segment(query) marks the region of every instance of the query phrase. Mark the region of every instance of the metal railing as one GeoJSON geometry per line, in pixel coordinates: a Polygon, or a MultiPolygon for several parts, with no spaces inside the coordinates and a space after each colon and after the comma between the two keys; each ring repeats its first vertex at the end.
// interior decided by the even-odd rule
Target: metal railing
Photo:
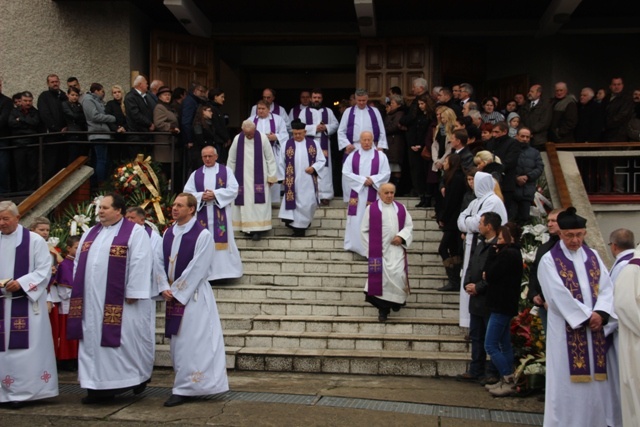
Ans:
{"type": "MultiPolygon", "coordinates": [[[[0,144],[6,141],[7,145],[0,147],[0,151],[6,151],[10,152],[16,149],[33,148],[37,148],[38,152],[38,173],[37,188],[41,187],[45,183],[44,170],[44,159],[45,148],[57,146],[63,146],[67,147],[71,145],[88,146],[99,145],[97,144],[112,146],[148,146],[152,147],[159,146],[169,146],[171,154],[170,177],[172,184],[175,183],[175,167],[176,135],[170,132],[126,132],[122,133],[114,132],[104,132],[68,131],[66,132],[54,132],[12,136],[0,138],[0,144]],[[99,142],[86,140],[82,141],[74,140],[67,140],[51,141],[50,139],[54,137],[75,136],[75,135],[87,137],[91,135],[102,135],[119,136],[125,138],[129,136],[145,136],[149,137],[162,136],[172,136],[169,142],[141,141],[121,141],[114,139],[99,142]],[[15,145],[11,143],[16,140],[24,140],[27,139],[38,139],[37,143],[15,145]]],[[[27,192],[6,192],[0,195],[4,198],[19,197],[31,194],[31,190],[27,192]]],[[[7,173],[7,171],[2,171],[1,173],[7,173]]],[[[13,162],[10,158],[9,163],[13,162]]]]}

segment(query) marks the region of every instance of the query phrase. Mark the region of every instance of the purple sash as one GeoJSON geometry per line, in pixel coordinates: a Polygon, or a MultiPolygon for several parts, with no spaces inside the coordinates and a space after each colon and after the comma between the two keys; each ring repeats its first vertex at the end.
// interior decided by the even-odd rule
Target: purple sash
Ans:
{"type": "MultiPolygon", "coordinates": [[[[272,114],[270,120],[269,118],[270,126],[270,132],[274,134],[276,133],[275,119],[274,119],[272,114]]],[[[261,119],[257,116],[255,116],[254,121],[253,121],[257,128],[257,126],[258,120],[261,119]]],[[[274,141],[269,141],[272,147],[277,141],[278,140],[274,141]]]]}
{"type": "MultiPolygon", "coordinates": [[[[196,221],[191,229],[182,236],[175,262],[175,268],[173,274],[174,279],[180,277],[194,256],[196,243],[199,235],[205,228],[196,221]]],[[[165,337],[169,338],[173,335],[177,335],[179,331],[182,318],[184,314],[185,306],[174,298],[166,304],[165,337]]],[[[170,266],[170,258],[174,237],[173,226],[166,231],[163,241],[163,254],[165,270],[168,278],[170,266]]]]}
{"type": "MultiPolygon", "coordinates": [[[[359,199],[358,194],[355,190],[351,190],[348,211],[348,216],[353,216],[357,215],[357,208],[359,199]]],[[[371,176],[378,174],[380,165],[379,154],[377,150],[374,149],[374,157],[372,162],[371,171],[371,176]]],[[[358,149],[354,154],[352,160],[352,170],[354,174],[359,175],[359,170],[360,152],[358,149]]],[[[377,193],[373,186],[368,187],[367,206],[376,201],[377,197],[377,193]]]]}
{"type": "MultiPolygon", "coordinates": [[[[382,212],[377,203],[372,203],[370,207],[369,240],[368,277],[368,284],[367,295],[380,296],[383,294],[383,254],[382,231],[382,212]]],[[[398,202],[394,202],[399,211],[397,213],[398,217],[399,231],[404,228],[406,217],[406,208],[398,202]]],[[[405,255],[405,272],[406,270],[406,253],[405,255]]]]}
{"type": "MultiPolygon", "coordinates": [[[[29,317],[28,313],[29,301],[26,295],[21,295],[23,296],[12,300],[11,309],[11,322],[9,342],[9,349],[29,349],[29,317]]],[[[15,281],[29,273],[30,239],[30,233],[28,229],[23,228],[21,244],[16,247],[13,275],[15,281]]],[[[0,352],[5,352],[5,334],[4,311],[4,305],[7,299],[4,299],[0,304],[0,352]]],[[[24,294],[24,290],[20,289],[20,293],[24,294]]]]}
{"type": "MultiPolygon", "coordinates": [[[[346,135],[348,140],[353,144],[354,138],[354,129],[355,115],[357,107],[351,107],[347,123],[347,130],[346,135]]],[[[366,108],[369,114],[371,122],[375,145],[379,141],[380,133],[380,129],[378,121],[376,116],[372,108],[367,106],[366,108]]],[[[360,131],[366,130],[365,128],[360,131]]]]}
{"type": "MultiPolygon", "coordinates": [[[[320,146],[326,159],[325,167],[329,167],[329,137],[326,132],[322,132],[320,136],[320,146]]],[[[323,108],[322,113],[322,123],[327,124],[329,120],[328,117],[328,112],[326,108],[323,108]]]]}
{"type": "MultiPolygon", "coordinates": [[[[565,326],[569,360],[570,378],[572,382],[591,382],[590,359],[587,334],[587,324],[573,330],[567,322],[565,326]]],[[[554,260],[558,273],[565,286],[576,300],[584,303],[583,297],[573,262],[567,258],[558,242],[550,251],[554,260]]],[[[606,352],[607,347],[603,329],[597,332],[591,331],[593,344],[593,352],[595,372],[594,378],[598,381],[603,381],[607,379],[606,352]]],[[[581,246],[588,256],[585,266],[592,295],[593,306],[595,307],[599,291],[600,269],[598,259],[592,250],[585,245],[581,246]]]]}
{"type": "Polygon", "coordinates": [[[145,223],[144,226],[144,228],[147,233],[150,238],[152,236],[153,230],[151,226],[145,223]]]}
{"type": "Polygon", "coordinates": [[[634,254],[632,251],[631,253],[629,253],[617,260],[616,261],[613,266],[612,266],[610,271],[613,271],[614,269],[620,262],[627,261],[631,260],[633,258],[634,254]]]}
{"type": "MultiPolygon", "coordinates": [[[[121,343],[122,315],[125,296],[128,242],[135,226],[133,222],[122,220],[121,225],[117,235],[113,239],[110,249],[107,271],[107,277],[102,330],[101,347],[119,347],[121,343]]],[[[99,224],[90,229],[82,246],[74,279],[67,326],[67,339],[83,339],[82,321],[83,317],[83,305],[87,258],[90,249],[95,239],[102,229],[102,225],[99,224]]]]}
{"type": "MultiPolygon", "coordinates": [[[[260,134],[257,130],[254,135],[254,204],[265,204],[265,198],[264,169],[263,162],[262,143],[260,134]]],[[[235,205],[240,206],[244,206],[244,160],[245,138],[244,133],[240,133],[237,149],[237,159],[235,176],[239,186],[238,194],[235,200],[235,205]]]]}
{"type": "MultiPolygon", "coordinates": [[[[285,205],[285,210],[293,210],[296,208],[295,189],[295,159],[296,141],[292,138],[287,141],[285,148],[285,178],[284,183],[285,205]]],[[[316,161],[317,150],[313,139],[309,137],[305,137],[305,143],[308,156],[309,166],[312,166],[316,161]]],[[[314,182],[314,189],[317,195],[317,177],[315,173],[311,176],[314,182]]],[[[304,170],[302,173],[306,173],[304,170]]]]}
{"type": "Polygon", "coordinates": [[[56,277],[56,282],[58,286],[69,288],[73,288],[73,277],[74,257],[67,256],[58,266],[56,277]]]}
{"type": "MultiPolygon", "coordinates": [[[[227,220],[225,208],[221,208],[214,203],[213,206],[214,215],[213,230],[213,236],[216,250],[228,250],[227,220]]],[[[216,184],[215,189],[226,188],[227,184],[227,171],[225,165],[219,165],[219,170],[216,176],[216,184]]],[[[194,177],[196,192],[205,192],[204,179],[204,170],[205,166],[196,170],[194,177]]],[[[197,220],[202,226],[208,229],[208,220],[207,209],[204,204],[197,213],[197,220]]]]}

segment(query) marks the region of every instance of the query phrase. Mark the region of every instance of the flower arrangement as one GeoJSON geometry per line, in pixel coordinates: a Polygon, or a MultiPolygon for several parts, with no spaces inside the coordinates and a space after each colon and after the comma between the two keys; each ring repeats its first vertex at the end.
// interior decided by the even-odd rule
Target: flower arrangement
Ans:
{"type": "Polygon", "coordinates": [[[129,194],[140,188],[141,181],[137,171],[134,168],[134,162],[130,162],[117,168],[115,173],[113,176],[113,185],[115,190],[122,194],[129,194]]]}

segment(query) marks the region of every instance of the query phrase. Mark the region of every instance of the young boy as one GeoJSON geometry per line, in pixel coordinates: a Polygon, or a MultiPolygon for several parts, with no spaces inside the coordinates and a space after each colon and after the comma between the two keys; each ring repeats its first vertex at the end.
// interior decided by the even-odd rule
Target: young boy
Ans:
{"type": "Polygon", "coordinates": [[[73,279],[73,275],[74,261],[80,240],[80,236],[70,236],[66,242],[66,250],[67,254],[64,260],[59,264],[55,280],[57,285],[58,296],[60,300],[58,339],[53,338],[56,345],[56,355],[59,362],[59,369],[70,371],[77,371],[78,340],[67,340],[66,335],[66,328],[69,310],[73,279]]]}

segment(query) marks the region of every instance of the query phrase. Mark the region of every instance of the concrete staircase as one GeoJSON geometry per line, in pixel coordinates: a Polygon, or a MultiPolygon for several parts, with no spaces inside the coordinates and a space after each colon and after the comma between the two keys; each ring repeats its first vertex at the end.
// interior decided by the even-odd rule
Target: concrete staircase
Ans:
{"type": "MultiPolygon", "coordinates": [[[[414,242],[409,251],[409,274],[412,291],[406,306],[398,313],[392,313],[386,323],[377,322],[377,309],[364,302],[363,290],[367,266],[365,258],[343,250],[346,208],[341,200],[333,200],[329,206],[319,208],[306,238],[293,238],[290,231],[277,218],[277,208],[273,210],[273,230],[266,232],[261,241],[255,242],[236,232],[236,241],[240,249],[244,267],[244,277],[213,287],[224,331],[228,368],[242,370],[408,375],[419,376],[453,375],[464,372],[469,358],[469,347],[458,324],[458,294],[434,291],[447,280],[436,250],[442,234],[431,217],[432,210],[414,209],[417,199],[398,199],[408,207],[414,222],[414,242]]],[[[168,342],[164,337],[164,312],[158,309],[156,366],[171,366],[168,342]]]]}

